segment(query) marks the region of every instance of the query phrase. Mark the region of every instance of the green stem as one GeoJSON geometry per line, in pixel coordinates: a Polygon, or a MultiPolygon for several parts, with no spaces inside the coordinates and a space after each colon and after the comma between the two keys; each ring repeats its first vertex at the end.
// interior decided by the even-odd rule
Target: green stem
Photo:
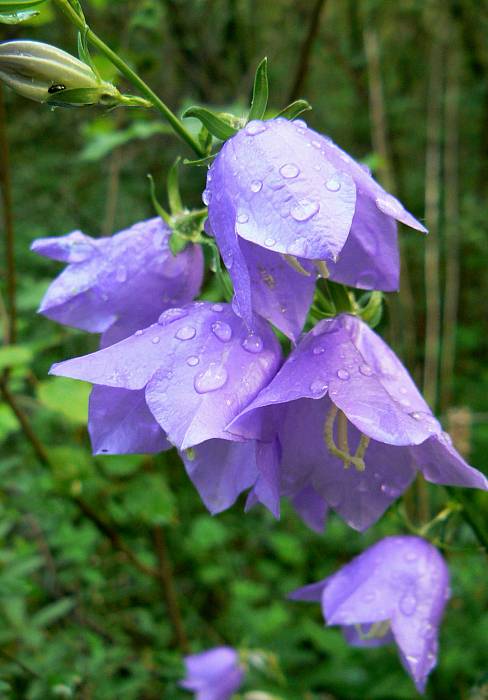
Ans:
{"type": "Polygon", "coordinates": [[[480,519],[479,514],[476,508],[472,503],[470,497],[461,489],[445,486],[445,488],[451,497],[462,506],[461,514],[465,521],[468,523],[480,544],[484,549],[487,554],[488,552],[488,532],[485,527],[484,522],[480,519]]]}
{"type": "Polygon", "coordinates": [[[86,32],[86,37],[100,52],[104,54],[117,69],[139,90],[164,117],[179,137],[183,139],[198,156],[202,157],[206,155],[203,149],[193,137],[185,128],[179,119],[172,111],[152,90],[122,58],[117,54],[86,25],[84,20],[69,3],[68,0],[53,0],[59,8],[80,31],[86,32]]]}

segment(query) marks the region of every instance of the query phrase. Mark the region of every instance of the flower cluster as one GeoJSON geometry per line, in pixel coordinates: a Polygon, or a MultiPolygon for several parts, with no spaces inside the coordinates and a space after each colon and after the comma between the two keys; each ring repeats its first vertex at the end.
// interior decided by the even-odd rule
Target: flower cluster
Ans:
{"type": "MultiPolygon", "coordinates": [[[[356,306],[330,317],[310,315],[318,278],[364,290],[396,290],[400,279],[396,221],[425,232],[425,228],[373,179],[368,170],[302,121],[278,118],[265,121],[253,120],[225,142],[208,171],[203,200],[208,209],[206,242],[217,245],[234,287],[233,303],[197,300],[203,276],[203,256],[199,244],[189,243],[175,255],[170,248],[171,229],[160,218],[142,222],[110,238],[95,240],[79,232],[34,242],[34,251],[69,264],[47,292],[39,311],[56,321],[102,334],[100,351],[53,365],[51,373],[93,383],[89,412],[89,429],[95,453],[156,452],[177,447],[189,476],[212,514],[230,507],[242,492],[248,491],[246,509],[260,501],[278,518],[281,498],[288,498],[309,527],[321,532],[330,508],[358,531],[370,527],[405,490],[420,471],[429,482],[488,489],[488,480],[463,460],[421,396],[400,360],[358,314],[356,306]],[[293,343],[287,355],[281,346],[276,328],[293,343]]],[[[296,599],[321,600],[327,623],[343,625],[349,642],[364,646],[396,640],[405,667],[421,690],[436,658],[436,632],[448,593],[446,565],[432,546],[416,537],[392,537],[375,545],[334,576],[294,594],[296,599]]],[[[234,650],[224,647],[188,658],[185,686],[200,698],[229,698],[241,683],[242,675],[234,650]]]]}

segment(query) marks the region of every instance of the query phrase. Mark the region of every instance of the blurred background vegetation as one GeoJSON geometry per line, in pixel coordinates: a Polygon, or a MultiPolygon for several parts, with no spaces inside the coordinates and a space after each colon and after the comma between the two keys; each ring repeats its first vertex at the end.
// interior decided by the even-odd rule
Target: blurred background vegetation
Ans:
{"type": "MultiPolygon", "coordinates": [[[[308,531],[288,509],[279,523],[259,508],[243,517],[241,503],[215,519],[208,515],[174,455],[92,458],[86,431],[87,385],[47,376],[51,362],[95,350],[98,338],[59,326],[35,315],[40,298],[60,266],[28,252],[32,239],[80,229],[91,235],[107,235],[153,214],[145,174],[152,173],[162,193],[164,173],[179,153],[190,155],[152,111],[50,110],[3,90],[0,117],[3,230],[14,230],[17,280],[15,328],[9,315],[7,261],[2,259],[1,333],[0,368],[10,367],[8,383],[25,423],[23,433],[7,401],[0,405],[0,698],[39,700],[54,698],[156,700],[188,697],[176,684],[182,674],[181,653],[225,643],[275,653],[285,677],[262,674],[249,684],[284,698],[313,700],[413,698],[415,693],[392,648],[357,650],[347,647],[338,629],[324,629],[319,606],[302,606],[283,599],[293,587],[324,577],[384,534],[408,531],[407,516],[415,527],[423,525],[450,501],[442,489],[418,484],[366,535],[355,533],[332,515],[323,537],[308,531]],[[29,425],[40,441],[26,439],[29,425]]],[[[85,0],[86,17],[100,36],[132,63],[153,88],[178,112],[194,102],[239,111],[247,105],[253,73],[263,54],[269,57],[272,108],[280,109],[293,98],[306,97],[314,107],[306,121],[372,167],[378,179],[431,228],[429,237],[402,230],[403,270],[401,295],[390,295],[381,330],[400,353],[465,456],[477,467],[488,472],[487,264],[488,128],[488,5],[486,0],[275,0],[85,0]]],[[[449,558],[453,592],[442,630],[440,662],[428,685],[427,698],[488,698],[486,557],[455,508],[427,533],[449,558]]],[[[1,39],[34,38],[76,53],[75,32],[48,4],[36,19],[14,27],[1,26],[1,39]]],[[[186,203],[199,206],[205,171],[187,166],[183,186],[186,203]]],[[[488,524],[486,496],[470,492],[469,500],[488,524]]],[[[119,81],[109,63],[94,54],[105,78],[119,81]]]]}

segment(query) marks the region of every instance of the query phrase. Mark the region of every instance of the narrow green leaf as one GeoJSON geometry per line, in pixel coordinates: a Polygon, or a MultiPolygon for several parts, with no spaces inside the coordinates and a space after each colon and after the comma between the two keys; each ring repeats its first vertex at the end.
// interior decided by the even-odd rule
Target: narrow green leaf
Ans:
{"type": "Polygon", "coordinates": [[[283,117],[290,120],[294,119],[304,112],[312,109],[311,105],[306,100],[300,99],[293,102],[278,113],[275,117],[283,117]]]}
{"type": "Polygon", "coordinates": [[[167,178],[167,191],[170,210],[172,214],[177,214],[183,210],[183,204],[181,198],[179,187],[178,167],[181,159],[178,157],[169,170],[167,178]]]}
{"type": "Polygon", "coordinates": [[[70,423],[76,425],[85,425],[87,420],[88,402],[90,387],[88,384],[74,380],[58,377],[54,377],[39,382],[37,386],[37,396],[40,403],[52,411],[61,415],[70,423]]]}
{"type": "Polygon", "coordinates": [[[256,71],[254,80],[252,101],[248,117],[248,121],[258,119],[262,119],[265,113],[268,101],[269,91],[267,69],[267,58],[265,57],[259,64],[256,71]]]}
{"type": "Polygon", "coordinates": [[[47,627],[57,620],[63,617],[71,611],[75,605],[75,601],[70,598],[63,598],[45,606],[37,612],[31,617],[31,623],[35,626],[39,628],[47,627]]]}
{"type": "Polygon", "coordinates": [[[154,180],[151,174],[147,174],[150,184],[150,195],[153,206],[157,214],[170,226],[171,221],[171,217],[164,209],[159,202],[156,195],[155,186],[154,180]]]}
{"type": "Polygon", "coordinates": [[[204,158],[193,160],[184,158],[183,163],[184,165],[188,165],[200,167],[207,166],[211,164],[215,158],[217,154],[212,154],[204,158]]]}
{"type": "Polygon", "coordinates": [[[182,114],[183,118],[187,118],[192,117],[198,119],[212,135],[221,140],[225,140],[234,136],[238,131],[226,121],[206,108],[198,107],[190,107],[182,114]]]}
{"type": "Polygon", "coordinates": [[[39,11],[32,10],[30,11],[24,11],[13,13],[4,14],[0,14],[0,23],[12,25],[18,24],[39,15],[39,11]]]}
{"type": "Polygon", "coordinates": [[[47,0],[0,0],[0,13],[14,13],[21,12],[32,9],[37,7],[47,0]]]}

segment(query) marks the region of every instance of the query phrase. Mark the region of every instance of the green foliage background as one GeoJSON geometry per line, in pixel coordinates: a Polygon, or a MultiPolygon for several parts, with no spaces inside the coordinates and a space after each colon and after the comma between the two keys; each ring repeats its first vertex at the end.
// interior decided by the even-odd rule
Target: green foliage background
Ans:
{"type": "MultiPolygon", "coordinates": [[[[319,607],[287,602],[284,596],[296,586],[322,578],[385,534],[407,531],[405,512],[418,519],[426,515],[419,487],[393,507],[378,525],[362,536],[331,515],[324,537],[308,531],[286,507],[279,523],[259,508],[244,516],[241,504],[213,519],[206,512],[175,455],[92,458],[86,432],[87,386],[46,375],[52,362],[96,349],[98,338],[67,329],[36,316],[37,303],[60,266],[30,254],[29,243],[36,237],[62,234],[78,227],[91,235],[107,235],[152,214],[146,174],[151,172],[162,190],[163,174],[183,148],[153,113],[134,110],[103,112],[94,108],[52,111],[4,91],[11,167],[18,289],[19,347],[0,349],[0,368],[10,366],[10,386],[50,455],[51,470],[39,463],[7,404],[0,407],[0,698],[43,700],[50,698],[172,700],[189,696],[176,686],[182,674],[181,653],[175,640],[167,604],[167,562],[169,557],[187,639],[193,652],[223,643],[275,653],[283,673],[255,674],[248,685],[291,700],[408,699],[416,695],[392,647],[359,651],[346,646],[338,629],[324,629],[319,607]],[[141,565],[137,568],[116,541],[121,536],[141,565]],[[79,507],[80,498],[92,508],[91,517],[79,507]]],[[[373,127],[364,39],[365,26],[373,30],[379,42],[389,148],[401,198],[421,218],[424,212],[426,124],[432,86],[428,80],[432,44],[443,35],[443,65],[458,57],[460,97],[459,139],[460,207],[458,264],[462,282],[456,337],[457,354],[451,399],[440,408],[445,422],[451,407],[468,406],[471,414],[470,462],[488,472],[488,336],[486,332],[488,149],[488,4],[472,0],[399,0],[326,0],[301,93],[314,107],[306,120],[381,173],[381,154],[373,150],[373,127]]],[[[254,68],[264,54],[269,58],[272,106],[278,109],[287,104],[315,2],[305,0],[85,0],[88,21],[178,112],[194,102],[239,110],[247,105],[254,68]]],[[[488,698],[486,558],[456,512],[429,532],[448,557],[452,575],[452,597],[442,629],[440,660],[428,686],[427,698],[488,698]]],[[[392,299],[383,329],[419,380],[421,376],[425,315],[423,264],[425,240],[418,232],[401,231],[404,256],[412,285],[416,344],[409,344],[397,302],[392,299]]],[[[36,20],[2,29],[2,38],[36,38],[75,53],[75,34],[48,4],[36,20]]],[[[186,203],[199,205],[205,172],[187,167],[183,187],[186,203]]],[[[448,195],[442,190],[439,247],[443,280],[447,248],[445,207],[448,195]]],[[[445,505],[446,494],[440,487],[427,489],[429,518],[445,505]]],[[[470,498],[488,524],[486,496],[470,492],[470,498]]],[[[110,64],[96,56],[105,78],[118,80],[110,64]]],[[[445,121],[438,132],[441,149],[446,149],[445,121]]],[[[446,92],[445,72],[436,88],[446,92]]]]}

